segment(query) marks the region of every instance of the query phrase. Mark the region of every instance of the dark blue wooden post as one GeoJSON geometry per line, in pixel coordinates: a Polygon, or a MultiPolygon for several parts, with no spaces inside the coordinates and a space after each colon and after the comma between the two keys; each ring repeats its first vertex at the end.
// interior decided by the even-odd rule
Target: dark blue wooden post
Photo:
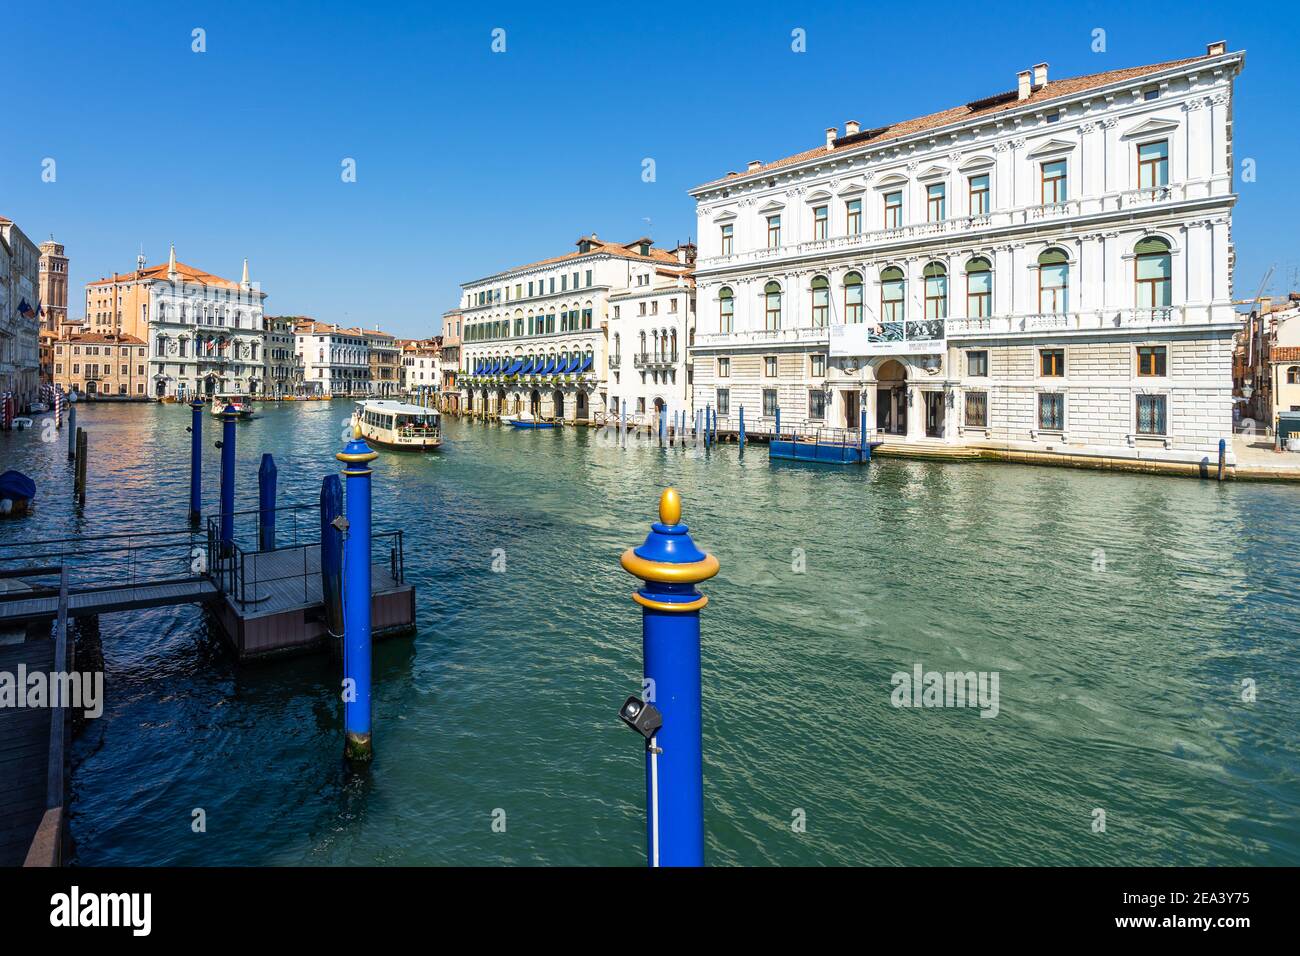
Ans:
{"type": "Polygon", "coordinates": [[[202,431],[202,423],[205,406],[201,401],[195,400],[191,405],[192,412],[190,429],[191,435],[191,462],[189,516],[190,525],[197,527],[201,521],[202,431]]]}
{"type": "Polygon", "coordinates": [[[237,413],[229,409],[223,413],[223,434],[221,447],[220,510],[220,531],[221,551],[224,556],[232,551],[234,535],[234,493],[235,471],[236,433],[237,413]]]}
{"type": "Polygon", "coordinates": [[[780,407],[778,406],[775,413],[775,438],[779,440],[781,431],[780,425],[781,417],[780,407]]]}
{"type": "Polygon", "coordinates": [[[68,414],[68,441],[67,456],[69,460],[74,460],[76,456],[76,403],[70,403],[68,414]]]}
{"type": "Polygon", "coordinates": [[[860,460],[864,463],[869,459],[869,453],[866,431],[866,413],[865,409],[860,412],[860,460]]]}
{"type": "Polygon", "coordinates": [[[320,554],[320,566],[323,602],[328,630],[334,637],[342,637],[344,626],[342,610],[342,533],[334,524],[335,519],[343,515],[343,500],[341,480],[337,474],[330,474],[323,479],[320,495],[320,521],[321,525],[320,554]]]}
{"type": "Polygon", "coordinates": [[[745,441],[744,409],[742,404],[739,410],[739,427],[738,440],[741,457],[743,456],[745,441]]]}
{"type": "Polygon", "coordinates": [[[276,503],[278,470],[270,453],[264,453],[259,469],[259,551],[275,551],[276,525],[276,503]]]}

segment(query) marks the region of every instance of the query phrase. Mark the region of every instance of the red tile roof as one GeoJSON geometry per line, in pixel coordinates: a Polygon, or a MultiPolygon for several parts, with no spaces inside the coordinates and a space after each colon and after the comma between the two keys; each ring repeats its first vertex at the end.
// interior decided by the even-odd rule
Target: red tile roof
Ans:
{"type": "MultiPolygon", "coordinates": [[[[147,280],[164,280],[168,278],[168,264],[148,267],[141,271],[124,274],[114,274],[110,277],[86,284],[90,286],[117,284],[147,280]]],[[[176,268],[177,272],[183,281],[224,288],[239,289],[239,283],[203,271],[177,261],[176,268]]]]}
{"type": "Polygon", "coordinates": [[[728,175],[701,185],[697,189],[730,182],[740,182],[776,169],[821,156],[838,156],[872,147],[883,142],[921,132],[935,130],[976,118],[992,116],[1025,106],[1038,106],[1053,100],[1119,82],[1213,58],[1207,55],[1050,81],[1034,90],[1026,100],[1019,100],[1014,90],[1008,93],[998,94],[935,113],[871,130],[867,129],[853,137],[844,137],[830,150],[824,144],[741,173],[728,175]]]}
{"type": "Polygon", "coordinates": [[[1275,347],[1271,350],[1270,361],[1273,363],[1281,363],[1300,362],[1300,347],[1293,346],[1285,347],[1275,347]]]}
{"type": "MultiPolygon", "coordinates": [[[[582,238],[590,243],[590,249],[586,252],[579,250],[567,254],[508,268],[495,273],[485,279],[511,272],[569,261],[602,254],[648,263],[682,265],[673,252],[652,246],[648,255],[643,256],[634,248],[642,242],[651,242],[648,238],[643,237],[624,244],[600,240],[593,235],[582,238]]],[[[463,285],[473,285],[485,280],[476,280],[463,285]]]]}

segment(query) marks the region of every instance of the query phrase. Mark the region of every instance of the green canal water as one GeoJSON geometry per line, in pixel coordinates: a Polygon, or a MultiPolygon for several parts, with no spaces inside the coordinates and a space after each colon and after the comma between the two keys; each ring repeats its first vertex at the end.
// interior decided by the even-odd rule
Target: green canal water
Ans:
{"type": "MultiPolygon", "coordinates": [[[[451,420],[438,456],[382,455],[376,465],[376,526],[405,528],[407,573],[418,587],[418,634],[376,648],[375,765],[366,777],[342,768],[338,665],[325,656],[237,668],[195,607],[102,619],[108,705],[75,744],[71,824],[80,864],[643,864],[643,750],[615,713],[640,680],[640,618],[617,555],[644,538],[662,487],[678,486],[695,539],[722,562],[702,618],[707,849],[712,864],[1300,864],[1300,805],[1297,516],[1300,488],[1015,466],[877,460],[867,470],[769,463],[765,450],[626,447],[588,430],[523,433],[451,420]],[[891,675],[922,669],[998,674],[997,717],[969,708],[895,708],[891,675]],[[206,833],[192,832],[193,811],[205,811],[206,833]],[[1242,701],[1242,681],[1255,681],[1257,699],[1242,701]]],[[[39,517],[0,525],[0,540],[182,525],[186,514],[188,412],[179,406],[81,406],[92,449],[89,508],[74,517],[64,448],[29,433],[0,436],[4,466],[25,469],[42,483],[39,517]]],[[[283,502],[312,501],[337,449],[347,404],[272,404],[238,430],[239,498],[252,508],[261,452],[277,456],[283,502]]],[[[214,508],[219,453],[206,441],[206,507],[214,508]]]]}

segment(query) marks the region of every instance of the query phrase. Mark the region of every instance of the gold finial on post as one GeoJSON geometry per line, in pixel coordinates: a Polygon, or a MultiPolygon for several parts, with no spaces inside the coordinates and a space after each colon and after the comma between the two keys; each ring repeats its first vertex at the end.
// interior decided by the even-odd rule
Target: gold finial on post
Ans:
{"type": "Polygon", "coordinates": [[[659,515],[661,523],[667,525],[675,525],[680,523],[682,508],[680,495],[675,488],[669,487],[662,492],[659,504],[659,515]]]}

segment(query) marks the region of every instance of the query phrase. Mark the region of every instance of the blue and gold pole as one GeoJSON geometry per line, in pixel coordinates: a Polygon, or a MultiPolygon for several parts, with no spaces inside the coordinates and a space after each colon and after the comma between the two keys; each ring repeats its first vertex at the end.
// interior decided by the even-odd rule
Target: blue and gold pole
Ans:
{"type": "Polygon", "coordinates": [[[660,496],[658,520],[641,546],[627,551],[621,557],[622,567],[645,583],[632,597],[643,611],[643,670],[647,699],[662,715],[662,724],[646,742],[647,822],[647,857],[649,866],[703,866],[704,860],[700,611],[708,602],[694,585],[715,576],[720,568],[716,558],[698,550],[681,519],[681,499],[676,489],[668,488],[660,496]]]}
{"type": "Polygon", "coordinates": [[[372,593],[370,552],[371,539],[371,469],[368,464],[379,456],[368,447],[356,428],[353,440],[335,457],[345,465],[347,530],[344,546],[343,574],[344,640],[344,676],[351,693],[345,695],[344,719],[345,729],[345,757],[352,762],[369,762],[372,756],[371,715],[371,679],[372,657],[371,608],[372,593]]]}
{"type": "Polygon", "coordinates": [[[191,437],[191,462],[189,520],[191,526],[197,527],[201,521],[201,490],[202,456],[201,440],[204,404],[197,400],[190,404],[192,410],[191,437]]]}
{"type": "Polygon", "coordinates": [[[237,413],[228,409],[222,414],[223,432],[221,447],[220,505],[220,532],[221,554],[228,555],[232,549],[234,533],[234,492],[237,413]]]}

